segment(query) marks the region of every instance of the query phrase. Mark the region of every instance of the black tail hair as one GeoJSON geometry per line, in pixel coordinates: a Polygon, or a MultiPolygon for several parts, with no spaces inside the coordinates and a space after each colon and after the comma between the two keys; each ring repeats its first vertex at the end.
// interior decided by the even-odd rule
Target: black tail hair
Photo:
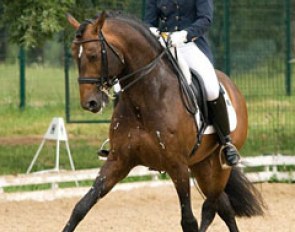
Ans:
{"type": "Polygon", "coordinates": [[[225,190],[229,198],[236,215],[240,217],[244,216],[249,217],[260,215],[263,215],[266,208],[261,195],[255,187],[247,178],[241,171],[238,167],[233,167],[230,177],[225,190]]]}

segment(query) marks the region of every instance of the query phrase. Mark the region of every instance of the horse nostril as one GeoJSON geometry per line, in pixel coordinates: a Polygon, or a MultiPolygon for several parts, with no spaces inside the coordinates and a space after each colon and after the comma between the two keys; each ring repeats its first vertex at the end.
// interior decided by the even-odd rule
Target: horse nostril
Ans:
{"type": "Polygon", "coordinates": [[[88,107],[91,109],[93,109],[97,107],[97,102],[94,100],[92,100],[88,102],[88,107]]]}

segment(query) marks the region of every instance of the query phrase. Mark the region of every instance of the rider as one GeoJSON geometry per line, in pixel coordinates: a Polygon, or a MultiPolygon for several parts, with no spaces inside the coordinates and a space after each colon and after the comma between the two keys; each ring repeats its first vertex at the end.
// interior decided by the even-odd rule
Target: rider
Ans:
{"type": "Polygon", "coordinates": [[[177,48],[177,53],[183,57],[189,67],[198,73],[203,80],[206,92],[210,118],[216,130],[220,140],[221,146],[222,144],[226,162],[229,166],[233,166],[237,164],[239,160],[239,153],[231,141],[228,116],[225,101],[223,95],[220,90],[220,86],[213,66],[213,57],[207,41],[204,35],[208,30],[212,22],[213,16],[213,0],[146,0],[145,18],[144,21],[148,24],[152,33],[159,37],[159,32],[167,32],[171,33],[171,42],[172,46],[177,48]]]}

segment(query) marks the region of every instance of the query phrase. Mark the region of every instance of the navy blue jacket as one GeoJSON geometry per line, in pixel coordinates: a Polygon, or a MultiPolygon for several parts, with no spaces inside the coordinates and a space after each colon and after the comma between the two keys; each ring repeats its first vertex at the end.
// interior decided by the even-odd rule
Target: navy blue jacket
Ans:
{"type": "Polygon", "coordinates": [[[144,21],[150,26],[159,28],[160,31],[169,32],[179,31],[182,30],[186,30],[188,33],[187,38],[189,42],[194,40],[201,51],[206,54],[209,59],[213,62],[213,58],[211,50],[209,47],[205,34],[208,31],[213,19],[213,0],[146,0],[146,4],[145,15],[144,21]],[[195,40],[193,39],[198,38],[195,40]]]}

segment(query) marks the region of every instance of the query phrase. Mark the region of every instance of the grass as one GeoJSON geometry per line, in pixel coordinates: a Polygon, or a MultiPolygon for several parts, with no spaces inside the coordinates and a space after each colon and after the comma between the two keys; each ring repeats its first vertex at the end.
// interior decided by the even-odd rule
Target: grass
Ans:
{"type": "MultiPolygon", "coordinates": [[[[35,66],[27,67],[27,101],[26,109],[22,111],[18,108],[19,102],[19,93],[18,66],[0,64],[0,71],[0,174],[12,174],[25,172],[31,161],[53,117],[65,117],[64,73],[62,68],[35,66]]],[[[295,106],[295,96],[285,96],[283,75],[265,76],[261,70],[256,72],[241,73],[233,73],[234,80],[246,97],[249,111],[249,134],[247,142],[242,151],[242,155],[255,155],[269,153],[295,154],[295,149],[293,142],[295,135],[295,122],[294,118],[295,106]]],[[[71,150],[77,169],[97,167],[102,164],[97,158],[96,151],[101,144],[108,136],[108,124],[66,124],[66,128],[69,135],[69,141],[71,150]]],[[[105,119],[110,117],[111,105],[103,115],[96,115],[85,112],[79,107],[79,96],[76,81],[76,70],[72,69],[71,74],[71,119],[105,119]]],[[[33,170],[39,170],[54,167],[55,143],[47,142],[33,170]]],[[[64,147],[61,145],[61,168],[70,168],[64,147]]]]}
{"type": "MultiPolygon", "coordinates": [[[[63,69],[59,68],[51,68],[37,66],[27,68],[26,85],[27,90],[26,109],[21,111],[18,107],[19,103],[18,89],[19,87],[18,72],[17,74],[18,67],[15,65],[0,65],[0,158],[1,162],[0,169],[0,174],[24,173],[32,159],[53,117],[64,117],[65,113],[64,100],[64,78],[63,69]]],[[[70,146],[74,161],[77,169],[96,167],[100,165],[96,152],[101,143],[108,137],[108,124],[66,124],[67,134],[68,132],[70,146]]],[[[55,143],[46,142],[44,147],[36,164],[35,170],[53,167],[54,163],[55,143]]],[[[61,168],[67,168],[68,162],[65,150],[61,150],[61,168]]],[[[77,107],[80,104],[76,103],[77,107]]]]}

